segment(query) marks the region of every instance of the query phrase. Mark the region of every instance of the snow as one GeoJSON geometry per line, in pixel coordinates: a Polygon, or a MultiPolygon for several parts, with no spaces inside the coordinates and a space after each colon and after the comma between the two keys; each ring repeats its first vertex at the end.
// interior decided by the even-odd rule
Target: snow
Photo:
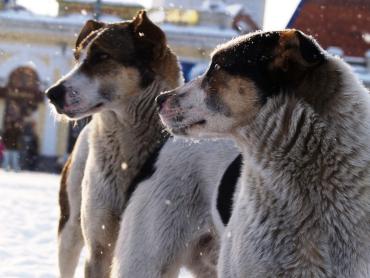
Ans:
{"type": "MultiPolygon", "coordinates": [[[[0,169],[0,195],[2,199],[0,203],[0,277],[13,278],[46,278],[57,277],[57,225],[59,212],[58,205],[59,175],[25,172],[20,173],[6,172],[0,169]]],[[[75,277],[83,277],[83,258],[81,258],[75,277]]],[[[185,271],[181,271],[180,278],[191,278],[192,276],[185,271]]]]}

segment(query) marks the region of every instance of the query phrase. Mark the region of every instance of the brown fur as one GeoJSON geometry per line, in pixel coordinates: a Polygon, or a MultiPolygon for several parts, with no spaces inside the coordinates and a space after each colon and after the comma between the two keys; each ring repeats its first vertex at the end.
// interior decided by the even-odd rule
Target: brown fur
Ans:
{"type": "Polygon", "coordinates": [[[275,57],[270,67],[272,69],[279,69],[285,72],[292,69],[291,68],[293,62],[302,66],[309,66],[310,64],[303,58],[301,53],[299,50],[300,46],[300,42],[297,36],[297,31],[293,29],[289,30],[282,31],[280,35],[278,44],[275,50],[275,57]]]}
{"type": "Polygon", "coordinates": [[[69,156],[69,157],[64,166],[62,171],[61,176],[59,196],[60,218],[59,219],[58,234],[60,234],[65,225],[69,218],[70,212],[67,189],[67,183],[68,175],[69,173],[72,160],[72,156],[69,156]]]}
{"type": "MultiPolygon", "coordinates": [[[[105,23],[94,20],[88,20],[83,27],[79,34],[75,43],[76,48],[79,48],[82,41],[86,39],[88,36],[92,37],[94,31],[98,30],[102,28],[106,25],[105,23]]],[[[93,38],[90,38],[90,42],[92,39],[93,38]]],[[[79,52],[75,53],[78,54],[78,53],[79,52]]]]}
{"type": "Polygon", "coordinates": [[[245,114],[246,112],[252,119],[257,112],[259,107],[257,90],[254,84],[251,80],[237,76],[230,75],[225,71],[221,69],[212,72],[204,83],[205,92],[209,97],[218,97],[220,102],[225,107],[226,113],[229,113],[237,120],[235,127],[245,123],[251,119],[246,119],[245,114]]]}

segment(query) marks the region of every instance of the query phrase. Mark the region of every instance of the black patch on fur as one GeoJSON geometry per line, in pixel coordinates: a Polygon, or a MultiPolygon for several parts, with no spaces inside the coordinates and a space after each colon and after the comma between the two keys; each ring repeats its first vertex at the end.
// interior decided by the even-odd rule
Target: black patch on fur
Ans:
{"type": "Polygon", "coordinates": [[[155,58],[152,52],[144,52],[146,49],[143,44],[144,43],[139,44],[136,39],[136,36],[131,25],[127,22],[117,24],[111,24],[107,25],[106,29],[94,38],[88,51],[87,59],[83,63],[80,70],[89,76],[98,75],[104,75],[110,72],[110,69],[114,67],[114,63],[117,63],[126,67],[135,67],[139,72],[141,77],[140,84],[142,88],[144,88],[150,85],[154,79],[155,75],[154,71],[152,68],[155,58]]]}
{"type": "Polygon", "coordinates": [[[312,63],[316,63],[319,61],[323,61],[324,57],[321,48],[315,40],[306,35],[300,31],[297,31],[296,33],[300,43],[300,51],[302,56],[307,62],[312,63]]]}
{"type": "Polygon", "coordinates": [[[225,225],[228,223],[231,216],[233,205],[233,198],[237,183],[241,173],[242,161],[242,155],[238,155],[225,171],[218,189],[217,204],[217,208],[219,213],[222,220],[225,225]]]}
{"type": "Polygon", "coordinates": [[[271,32],[267,33],[262,33],[243,38],[239,38],[233,43],[217,51],[212,58],[212,63],[207,74],[211,75],[216,65],[227,72],[232,75],[243,76],[253,80],[259,89],[261,101],[264,103],[269,95],[271,96],[279,91],[278,83],[273,80],[269,80],[268,76],[270,75],[269,66],[273,60],[274,49],[278,45],[280,36],[278,32],[271,32]]]}
{"type": "MultiPolygon", "coordinates": [[[[290,90],[295,81],[297,66],[293,64],[289,72],[279,68],[271,69],[271,65],[276,57],[276,49],[279,45],[280,33],[276,32],[263,32],[238,38],[234,41],[217,50],[212,58],[212,62],[206,76],[212,76],[212,71],[216,68],[220,68],[232,75],[240,76],[248,78],[256,84],[260,100],[263,105],[268,98],[290,90]]],[[[310,37],[298,31],[297,36],[300,42],[300,49],[302,57],[309,63],[314,63],[318,65],[325,61],[325,57],[321,47],[310,37]]]]}
{"type": "Polygon", "coordinates": [[[151,177],[154,173],[156,169],[155,166],[157,159],[162,148],[165,144],[170,136],[166,133],[163,139],[156,149],[151,154],[143,165],[139,172],[129,185],[127,190],[126,193],[126,202],[128,202],[135,191],[139,183],[151,177]]]}

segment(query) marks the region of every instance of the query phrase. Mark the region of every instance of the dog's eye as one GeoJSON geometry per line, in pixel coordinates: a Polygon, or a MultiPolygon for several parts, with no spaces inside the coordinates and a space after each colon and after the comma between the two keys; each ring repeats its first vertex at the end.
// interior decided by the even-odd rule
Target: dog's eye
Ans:
{"type": "Polygon", "coordinates": [[[101,60],[105,60],[110,58],[109,54],[105,53],[99,53],[97,56],[98,59],[101,60]]]}
{"type": "Polygon", "coordinates": [[[214,70],[220,70],[221,68],[222,67],[218,64],[215,64],[214,66],[214,70]]]}

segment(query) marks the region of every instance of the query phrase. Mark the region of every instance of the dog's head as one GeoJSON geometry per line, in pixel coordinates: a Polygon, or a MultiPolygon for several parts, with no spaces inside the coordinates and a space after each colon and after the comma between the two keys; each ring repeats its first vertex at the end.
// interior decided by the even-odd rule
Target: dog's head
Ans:
{"type": "Polygon", "coordinates": [[[271,32],[259,32],[237,38],[219,47],[214,51],[210,65],[205,74],[179,88],[164,93],[157,97],[157,103],[160,109],[160,115],[162,120],[172,133],[179,135],[199,137],[204,136],[218,136],[232,133],[239,127],[247,125],[257,114],[268,99],[282,93],[294,90],[311,70],[325,62],[326,55],[319,45],[310,37],[297,30],[286,30],[271,32]]]}
{"type": "Polygon", "coordinates": [[[166,43],[165,35],[162,30],[148,19],[145,11],[140,11],[132,21],[109,24],[92,20],[87,21],[83,27],[76,41],[74,53],[76,65],[69,73],[46,91],[46,95],[59,113],[64,114],[71,118],[81,118],[106,109],[122,109],[122,104],[133,98],[152,82],[156,74],[155,64],[159,64],[168,49],[166,43]]]}

